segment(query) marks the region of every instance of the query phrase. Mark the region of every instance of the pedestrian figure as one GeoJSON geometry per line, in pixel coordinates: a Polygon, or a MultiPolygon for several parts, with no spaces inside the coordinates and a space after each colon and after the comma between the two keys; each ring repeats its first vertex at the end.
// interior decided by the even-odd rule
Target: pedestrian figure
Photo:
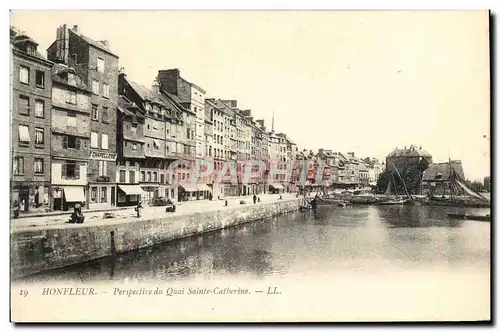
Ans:
{"type": "Polygon", "coordinates": [[[253,198],[253,203],[256,204],[257,198],[257,197],[254,193],[253,198]]]}
{"type": "Polygon", "coordinates": [[[140,201],[135,209],[136,213],[137,211],[137,218],[140,218],[141,216],[141,211],[143,208],[141,202],[140,201]]]}
{"type": "Polygon", "coordinates": [[[14,214],[14,218],[18,218],[19,216],[19,205],[16,199],[13,204],[14,212],[13,210],[14,214]]]}
{"type": "Polygon", "coordinates": [[[282,200],[282,195],[280,195],[279,200],[282,200]]]}
{"type": "Polygon", "coordinates": [[[166,204],[166,212],[175,212],[176,208],[172,201],[169,199],[167,199],[166,204]]]}
{"type": "Polygon", "coordinates": [[[317,203],[317,202],[316,198],[313,198],[310,203],[311,207],[313,211],[316,211],[317,203]]]}

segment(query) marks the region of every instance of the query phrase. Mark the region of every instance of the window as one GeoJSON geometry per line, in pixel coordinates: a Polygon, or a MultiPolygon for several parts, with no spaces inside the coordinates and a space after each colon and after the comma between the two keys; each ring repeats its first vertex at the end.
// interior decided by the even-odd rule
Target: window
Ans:
{"type": "Polygon", "coordinates": [[[71,161],[67,161],[66,163],[62,165],[62,178],[67,179],[79,179],[80,175],[80,170],[76,162],[71,161]]]}
{"type": "Polygon", "coordinates": [[[35,144],[44,144],[44,129],[42,128],[35,128],[35,144]]]}
{"type": "Polygon", "coordinates": [[[136,134],[137,130],[137,123],[132,123],[131,128],[131,130],[132,134],[136,134]]]}
{"type": "Polygon", "coordinates": [[[44,101],[40,100],[36,100],[35,103],[35,116],[41,118],[45,117],[44,116],[44,101]]]}
{"type": "Polygon", "coordinates": [[[44,172],[43,162],[43,158],[35,158],[34,161],[34,174],[43,174],[44,172]]]}
{"type": "Polygon", "coordinates": [[[96,132],[91,132],[91,148],[98,148],[98,133],[96,132]]]}
{"type": "Polygon", "coordinates": [[[109,84],[103,83],[102,86],[102,93],[103,97],[108,98],[109,98],[109,84]]]}
{"type": "Polygon", "coordinates": [[[15,157],[13,161],[13,173],[16,175],[20,175],[24,174],[24,158],[22,157],[15,157]]]}
{"type": "Polygon", "coordinates": [[[129,182],[131,183],[135,183],[135,171],[129,171],[129,182]]]}
{"type": "Polygon", "coordinates": [[[19,100],[19,114],[24,115],[29,115],[30,111],[30,101],[29,97],[22,95],[20,95],[19,100]]]}
{"type": "Polygon", "coordinates": [[[92,90],[93,94],[98,95],[99,95],[99,82],[95,80],[92,80],[92,90]]]}
{"type": "Polygon", "coordinates": [[[98,56],[97,61],[97,72],[104,73],[104,71],[105,63],[103,58],[99,58],[98,56]]]}
{"type": "Polygon", "coordinates": [[[152,182],[157,182],[158,180],[157,176],[157,172],[153,172],[152,175],[152,182]]]}
{"type": "Polygon", "coordinates": [[[137,149],[137,143],[133,142],[132,145],[132,150],[136,151],[137,149]]]}
{"type": "Polygon", "coordinates": [[[71,85],[76,86],[76,79],[74,74],[72,73],[68,73],[68,84],[71,85]]]}
{"type": "Polygon", "coordinates": [[[99,161],[98,165],[99,171],[99,176],[107,176],[107,161],[99,161]]]}
{"type": "Polygon", "coordinates": [[[102,112],[101,118],[102,122],[107,123],[108,123],[108,109],[107,107],[103,107],[102,112]]]}
{"type": "Polygon", "coordinates": [[[103,203],[107,202],[107,188],[105,187],[101,187],[101,189],[100,202],[103,203]]]}
{"type": "Polygon", "coordinates": [[[147,182],[151,182],[151,172],[147,172],[146,175],[146,180],[147,182]]]}
{"type": "Polygon", "coordinates": [[[70,104],[76,104],[77,102],[77,97],[76,92],[72,91],[68,91],[67,95],[66,96],[66,102],[70,104]]]}
{"type": "Polygon", "coordinates": [[[19,142],[24,144],[28,144],[30,143],[30,139],[29,128],[27,125],[19,125],[19,142]]]}
{"type": "Polygon", "coordinates": [[[91,187],[90,194],[90,198],[91,202],[96,202],[97,200],[97,187],[91,187]]]}
{"type": "Polygon", "coordinates": [[[80,139],[74,136],[67,135],[69,136],[63,136],[63,148],[66,149],[73,149],[80,150],[80,139]]]}
{"type": "Polygon", "coordinates": [[[33,55],[35,56],[36,54],[36,48],[35,46],[30,44],[30,45],[27,46],[26,50],[28,54],[33,55]]]}
{"type": "Polygon", "coordinates": [[[44,88],[45,84],[45,73],[42,71],[36,70],[35,77],[35,81],[36,87],[40,88],[44,88]]]}
{"type": "Polygon", "coordinates": [[[30,72],[29,68],[24,66],[20,66],[20,82],[25,84],[29,84],[29,78],[30,72]]]}
{"type": "Polygon", "coordinates": [[[145,171],[141,171],[141,182],[145,182],[145,171]]]}
{"type": "Polygon", "coordinates": [[[101,139],[101,149],[107,150],[108,148],[108,135],[106,134],[102,134],[101,139]]]}
{"type": "Polygon", "coordinates": [[[76,128],[77,127],[76,114],[77,113],[71,112],[67,112],[66,122],[68,127],[72,127],[76,128]]]}
{"type": "Polygon", "coordinates": [[[125,176],[126,178],[126,171],[124,170],[120,170],[119,175],[119,180],[121,183],[125,183],[126,181],[125,176]]]}
{"type": "Polygon", "coordinates": [[[160,183],[165,183],[165,176],[166,175],[162,174],[160,176],[160,183]]]}
{"type": "Polygon", "coordinates": [[[99,119],[98,105],[94,104],[92,104],[92,120],[98,121],[99,119]]]}

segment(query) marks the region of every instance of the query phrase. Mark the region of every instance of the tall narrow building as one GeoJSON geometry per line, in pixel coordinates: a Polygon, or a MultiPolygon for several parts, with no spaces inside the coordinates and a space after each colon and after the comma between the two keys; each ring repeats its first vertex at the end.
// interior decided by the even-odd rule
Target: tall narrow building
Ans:
{"type": "Polygon", "coordinates": [[[51,106],[51,95],[52,87],[51,70],[53,63],[45,59],[37,50],[38,44],[28,36],[11,28],[10,33],[11,61],[11,152],[12,167],[11,176],[11,193],[12,201],[19,203],[21,213],[38,210],[42,211],[49,208],[50,200],[50,150],[51,134],[50,130],[51,116],[50,112],[51,106]]]}
{"type": "Polygon", "coordinates": [[[87,179],[87,170],[89,158],[89,148],[91,143],[90,124],[90,106],[91,92],[84,83],[75,73],[74,69],[63,64],[54,64],[52,75],[53,82],[51,119],[52,117],[52,134],[51,145],[52,149],[51,164],[52,172],[51,176],[52,194],[54,199],[53,210],[68,210],[76,204],[86,205],[87,179]]]}
{"type": "Polygon", "coordinates": [[[90,143],[89,160],[87,172],[88,185],[87,198],[89,208],[104,208],[116,205],[116,115],[118,75],[118,56],[110,50],[108,41],[96,41],[81,34],[77,25],[69,29],[64,25],[57,28],[57,39],[47,50],[49,60],[55,61],[66,64],[75,69],[76,74],[92,91],[91,100],[90,143]]]}
{"type": "MultiPolygon", "coordinates": [[[[181,77],[179,69],[171,69],[167,70],[159,70],[157,78],[160,85],[161,89],[174,96],[178,99],[182,106],[194,113],[194,132],[190,135],[194,136],[195,142],[195,157],[201,165],[201,160],[205,160],[205,135],[204,131],[205,125],[205,97],[206,91],[197,85],[181,77]]],[[[190,186],[186,183],[183,187],[185,197],[191,199],[207,199],[212,189],[207,185],[212,184],[211,178],[207,176],[200,176],[192,182],[196,182],[196,187],[190,186]]],[[[189,114],[185,112],[188,128],[191,124],[191,118],[189,114]]]]}

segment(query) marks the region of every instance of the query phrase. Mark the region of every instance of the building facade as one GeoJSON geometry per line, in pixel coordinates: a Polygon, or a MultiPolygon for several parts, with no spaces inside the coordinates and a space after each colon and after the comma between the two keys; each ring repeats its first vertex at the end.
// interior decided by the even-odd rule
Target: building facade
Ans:
{"type": "Polygon", "coordinates": [[[140,166],[146,158],[145,153],[145,139],[144,134],[145,116],[141,109],[137,104],[126,97],[126,85],[124,77],[120,76],[119,81],[119,95],[117,109],[117,134],[121,139],[117,144],[117,172],[116,177],[118,186],[117,199],[117,206],[127,206],[136,205],[143,197],[147,197],[147,193],[140,187],[140,166]]]}
{"type": "Polygon", "coordinates": [[[75,69],[76,75],[92,90],[91,101],[91,119],[90,123],[91,139],[89,161],[87,171],[89,208],[104,208],[111,207],[116,205],[116,114],[116,108],[118,96],[118,56],[110,50],[108,41],[96,41],[83,35],[79,30],[78,26],[68,27],[64,25],[57,28],[57,39],[47,50],[49,60],[66,64],[75,69]]]}
{"type": "Polygon", "coordinates": [[[52,91],[52,106],[51,117],[52,123],[51,130],[52,134],[51,143],[52,150],[51,167],[51,179],[53,203],[52,210],[62,210],[66,211],[77,204],[88,206],[87,195],[87,173],[91,141],[96,139],[95,135],[91,136],[90,124],[91,100],[91,92],[86,85],[76,74],[74,69],[64,64],[55,64],[52,73],[53,86],[52,91]]]}
{"type": "Polygon", "coordinates": [[[11,66],[11,149],[10,153],[12,162],[11,179],[11,196],[12,202],[18,202],[21,213],[48,210],[51,203],[50,193],[51,181],[51,163],[50,159],[51,147],[51,120],[52,62],[46,60],[37,50],[38,44],[28,36],[10,28],[11,66]]]}

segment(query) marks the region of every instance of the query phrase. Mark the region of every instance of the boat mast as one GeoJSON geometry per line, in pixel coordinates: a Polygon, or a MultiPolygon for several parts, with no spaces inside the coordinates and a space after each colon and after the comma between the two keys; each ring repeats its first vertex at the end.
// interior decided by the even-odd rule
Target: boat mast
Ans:
{"type": "Polygon", "coordinates": [[[407,188],[404,180],[400,174],[396,167],[394,167],[395,170],[397,174],[402,182],[406,193],[409,199],[412,199],[412,197],[409,192],[407,188]]]}
{"type": "Polygon", "coordinates": [[[449,157],[449,162],[450,174],[449,178],[450,184],[449,182],[450,192],[450,200],[453,200],[453,190],[454,178],[454,174],[451,162],[451,157],[449,157]]]}

